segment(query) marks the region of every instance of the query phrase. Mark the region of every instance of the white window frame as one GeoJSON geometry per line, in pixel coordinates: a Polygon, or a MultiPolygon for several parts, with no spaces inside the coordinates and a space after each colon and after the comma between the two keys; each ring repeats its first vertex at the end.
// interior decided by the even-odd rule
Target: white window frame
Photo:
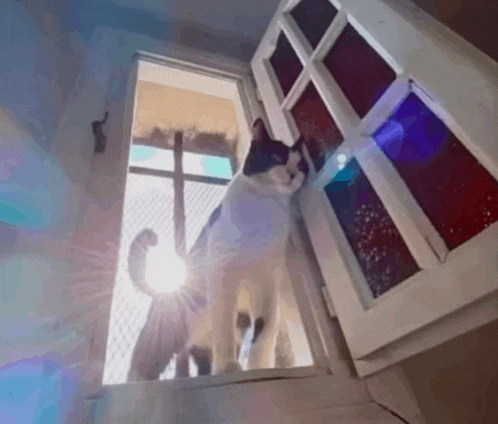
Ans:
{"type": "MultiPolygon", "coordinates": [[[[183,89],[192,89],[192,81],[186,81],[184,77],[179,78],[175,77],[175,71],[186,71],[196,75],[200,82],[196,87],[196,91],[209,95],[220,96],[220,87],[229,82],[235,85],[233,90],[225,90],[226,98],[234,101],[241,134],[241,156],[245,157],[251,138],[250,128],[257,116],[268,122],[265,112],[257,98],[256,88],[252,79],[249,75],[233,73],[222,70],[214,62],[207,66],[143,51],[137,51],[134,56],[129,79],[124,115],[124,122],[128,122],[129,126],[125,126],[122,156],[128,158],[131,146],[135,109],[137,105],[137,81],[147,81],[164,84],[183,89]],[[206,84],[202,77],[219,79],[221,86],[206,84]]],[[[246,371],[215,376],[203,376],[189,379],[161,381],[164,387],[185,388],[222,385],[235,382],[253,380],[263,380],[275,378],[303,378],[330,374],[330,356],[337,350],[332,341],[323,339],[327,331],[319,317],[327,313],[322,301],[320,304],[318,287],[303,289],[302,278],[309,279],[313,272],[308,261],[295,259],[305,257],[299,235],[293,231],[292,242],[289,247],[292,259],[289,264],[295,272],[291,282],[296,295],[296,300],[313,361],[313,365],[282,369],[269,369],[246,371]]],[[[275,132],[270,125],[269,130],[270,134],[275,132]]]]}
{"type": "Polygon", "coordinates": [[[328,0],[339,11],[314,51],[289,13],[300,0],[283,0],[251,62],[255,79],[276,136],[290,145],[300,136],[290,111],[311,80],[345,139],[317,174],[313,171],[308,186],[300,198],[301,209],[332,301],[358,372],[363,377],[498,318],[498,221],[450,252],[391,163],[370,136],[411,90],[434,112],[493,177],[498,180],[498,121],[496,115],[498,104],[498,82],[489,58],[428,16],[423,17],[435,26],[432,31],[388,0],[328,0]],[[355,157],[390,215],[421,270],[377,299],[372,299],[363,274],[323,189],[339,170],[337,157],[341,154],[347,157],[346,162],[355,157]],[[351,24],[356,30],[396,72],[396,80],[363,119],[359,118],[325,66],[321,62],[347,23],[351,24]],[[304,68],[288,94],[284,96],[269,60],[275,49],[280,32],[284,33],[304,68]],[[461,52],[472,51],[472,59],[461,52]]]}

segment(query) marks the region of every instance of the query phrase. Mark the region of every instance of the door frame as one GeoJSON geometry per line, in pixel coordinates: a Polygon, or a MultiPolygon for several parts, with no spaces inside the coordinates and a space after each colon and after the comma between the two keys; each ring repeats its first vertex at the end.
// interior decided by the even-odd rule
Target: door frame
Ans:
{"type": "MultiPolygon", "coordinates": [[[[234,82],[236,86],[233,99],[236,103],[237,114],[243,135],[242,140],[243,158],[250,143],[250,134],[249,125],[258,117],[262,117],[265,122],[269,121],[257,97],[254,81],[249,74],[237,73],[226,71],[217,63],[213,62],[206,66],[154,53],[143,51],[136,51],[131,64],[124,110],[124,123],[130,123],[123,128],[123,142],[120,153],[120,171],[128,173],[128,159],[133,131],[133,121],[137,100],[136,94],[138,81],[141,75],[141,65],[150,69],[150,66],[163,66],[190,72],[224,81],[228,80],[234,82]]],[[[193,379],[164,381],[165,385],[175,387],[200,387],[251,380],[263,380],[277,378],[303,378],[330,374],[330,363],[328,354],[324,345],[324,335],[317,330],[320,326],[317,320],[316,307],[310,307],[309,294],[302,295],[302,288],[298,288],[301,294],[295,298],[301,315],[311,354],[315,365],[285,369],[278,369],[247,371],[221,376],[204,376],[193,379]]],[[[107,349],[107,341],[111,304],[105,325],[105,334],[98,328],[99,335],[94,331],[93,342],[106,347],[99,350],[104,352],[104,356],[90,358],[90,368],[95,368],[96,362],[100,363],[100,382],[102,380],[107,349]]],[[[303,274],[307,272],[307,262],[299,261],[303,274]]],[[[318,304],[319,313],[326,314],[326,309],[323,304],[318,304]]],[[[301,281],[293,279],[292,285],[301,284],[301,281]]],[[[121,198],[124,196],[125,183],[122,188],[121,198]]],[[[121,205],[121,213],[119,220],[121,224],[123,210],[121,205]]],[[[276,132],[269,126],[269,133],[276,132]]],[[[119,242],[116,250],[119,251],[119,242]]]]}

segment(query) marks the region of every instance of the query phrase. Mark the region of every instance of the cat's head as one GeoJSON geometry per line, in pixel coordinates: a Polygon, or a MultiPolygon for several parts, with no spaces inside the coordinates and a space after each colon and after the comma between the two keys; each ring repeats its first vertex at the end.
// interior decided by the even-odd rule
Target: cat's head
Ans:
{"type": "Polygon", "coordinates": [[[257,118],[253,126],[253,137],[248,155],[245,160],[243,168],[243,174],[249,177],[254,176],[260,176],[275,184],[278,190],[285,193],[291,193],[297,190],[302,184],[308,172],[308,167],[306,162],[302,155],[302,140],[298,140],[294,146],[290,147],[279,141],[272,140],[269,135],[262,120],[257,118]]]}

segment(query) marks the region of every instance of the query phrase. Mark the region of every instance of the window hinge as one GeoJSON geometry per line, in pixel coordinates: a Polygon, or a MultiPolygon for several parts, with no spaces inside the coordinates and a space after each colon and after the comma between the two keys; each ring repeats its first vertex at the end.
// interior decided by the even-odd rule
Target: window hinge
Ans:
{"type": "Polygon", "coordinates": [[[325,301],[328,312],[330,317],[333,318],[337,317],[337,315],[334,308],[330,294],[326,286],[322,286],[321,290],[325,301]]]}

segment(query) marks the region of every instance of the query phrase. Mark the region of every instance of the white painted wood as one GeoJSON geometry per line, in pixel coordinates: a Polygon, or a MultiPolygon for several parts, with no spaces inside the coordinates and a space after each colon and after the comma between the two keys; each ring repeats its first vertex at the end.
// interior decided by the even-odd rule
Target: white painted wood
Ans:
{"type": "Polygon", "coordinates": [[[312,52],[312,48],[302,32],[300,30],[296,23],[288,13],[286,13],[281,16],[279,23],[282,30],[288,40],[293,48],[294,51],[304,67],[305,67],[310,57],[312,52]]]}
{"type": "MultiPolygon", "coordinates": [[[[105,390],[98,388],[87,388],[85,393],[88,403],[94,402],[101,413],[98,423],[129,422],[154,423],[158,422],[177,423],[208,423],[212,424],[232,422],[300,422],[305,414],[336,419],[340,422],[362,422],[369,423],[374,422],[373,417],[388,417],[379,413],[380,407],[372,403],[364,382],[360,384],[351,379],[327,375],[303,378],[297,376],[278,380],[246,381],[233,382],[212,386],[194,386],[168,385],[163,382],[145,382],[123,385],[106,386],[105,390]],[[161,416],[162,422],[155,419],[161,416]]],[[[201,377],[189,381],[200,381],[201,377]]]]}
{"type": "Polygon", "coordinates": [[[410,424],[429,424],[424,418],[420,410],[414,394],[411,389],[407,378],[400,366],[394,366],[375,376],[366,379],[368,390],[373,400],[383,406],[396,413],[403,418],[410,424]]]}
{"type": "Polygon", "coordinates": [[[410,337],[396,342],[390,347],[378,350],[367,357],[355,361],[356,368],[360,376],[365,376],[370,375],[400,362],[404,359],[435,347],[456,337],[462,335],[471,330],[479,328],[498,319],[498,294],[493,294],[485,300],[471,304],[462,311],[455,313],[441,321],[433,323],[410,337]]]}
{"type": "Polygon", "coordinates": [[[344,0],[331,2],[339,11],[314,52],[310,53],[308,44],[288,12],[297,3],[284,0],[256,52],[251,65],[266,110],[272,124],[283,136],[296,139],[299,135],[289,112],[310,80],[314,83],[324,102],[346,139],[317,175],[312,172],[309,178],[310,187],[300,195],[300,204],[317,258],[358,371],[362,375],[367,375],[497,318],[491,307],[471,318],[468,311],[479,306],[483,299],[498,294],[498,223],[493,224],[472,239],[450,252],[388,159],[372,141],[371,135],[410,91],[414,92],[445,124],[494,177],[498,180],[498,122],[495,118],[498,110],[498,64],[460,39],[444,26],[418,10],[416,19],[407,10],[407,1],[401,7],[389,0],[344,0]],[[346,155],[348,161],[356,157],[393,220],[422,270],[377,299],[372,298],[358,263],[322,189],[339,170],[337,159],[339,154],[346,155]],[[361,121],[321,61],[347,22],[352,25],[358,32],[396,72],[396,80],[361,121]],[[268,59],[273,53],[278,35],[282,27],[306,67],[284,100],[268,59]]]}

